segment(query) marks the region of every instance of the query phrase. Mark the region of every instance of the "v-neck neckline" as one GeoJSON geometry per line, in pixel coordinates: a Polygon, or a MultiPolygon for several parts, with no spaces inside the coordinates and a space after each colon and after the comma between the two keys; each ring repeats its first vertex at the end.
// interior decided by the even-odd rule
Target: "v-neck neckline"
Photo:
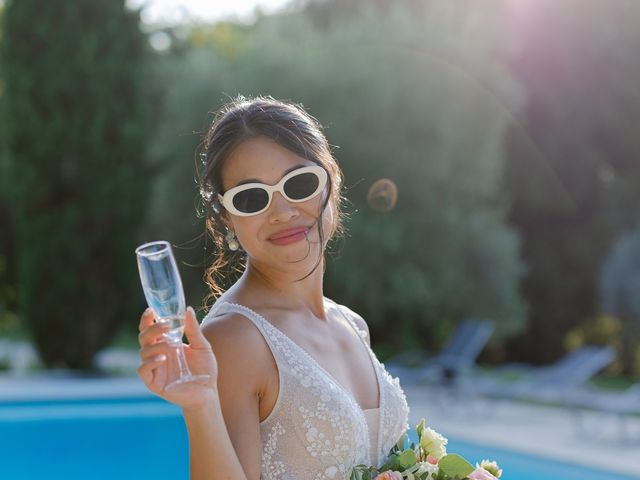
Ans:
{"type": "MultiPolygon", "coordinates": [[[[350,399],[360,412],[362,417],[366,420],[364,411],[369,409],[363,409],[356,399],[352,392],[344,386],[308,352],[294,341],[290,337],[277,327],[267,320],[263,316],[246,306],[230,302],[224,301],[226,303],[240,307],[249,311],[258,317],[272,328],[296,349],[309,359],[311,363],[315,366],[338,388],[350,399]]],[[[357,329],[346,316],[343,315],[360,340],[367,353],[376,378],[378,393],[378,406],[373,408],[381,408],[382,398],[382,384],[378,369],[372,356],[372,352],[369,346],[365,344],[357,329]]]]}

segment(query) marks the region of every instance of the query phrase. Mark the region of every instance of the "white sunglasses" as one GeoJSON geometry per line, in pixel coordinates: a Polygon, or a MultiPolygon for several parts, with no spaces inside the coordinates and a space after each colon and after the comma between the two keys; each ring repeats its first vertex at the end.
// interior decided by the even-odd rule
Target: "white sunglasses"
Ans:
{"type": "Polygon", "coordinates": [[[327,172],[321,166],[310,166],[297,169],[284,176],[277,184],[272,186],[261,183],[250,183],[233,187],[223,194],[218,194],[219,201],[229,213],[239,216],[250,216],[259,214],[268,209],[274,192],[280,192],[289,202],[303,202],[316,196],[325,188],[327,181],[327,172]]]}

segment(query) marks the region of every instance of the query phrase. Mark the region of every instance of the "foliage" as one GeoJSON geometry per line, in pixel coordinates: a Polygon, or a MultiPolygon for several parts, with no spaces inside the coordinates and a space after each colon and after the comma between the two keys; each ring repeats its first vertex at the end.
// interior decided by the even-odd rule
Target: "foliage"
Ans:
{"type": "Polygon", "coordinates": [[[617,351],[616,359],[606,370],[607,376],[623,374],[640,378],[640,330],[637,325],[624,318],[604,314],[588,320],[568,331],[564,338],[564,345],[567,350],[573,350],[584,345],[597,345],[610,346],[617,351]]]}
{"type": "Polygon", "coordinates": [[[137,231],[146,209],[148,188],[144,159],[149,132],[149,111],[145,100],[147,43],[138,26],[139,13],[126,10],[123,2],[82,0],[58,3],[22,0],[5,2],[2,53],[5,93],[2,122],[9,152],[7,196],[14,222],[19,313],[31,327],[35,344],[45,365],[87,369],[93,367],[93,355],[111,340],[121,322],[139,317],[140,306],[133,302],[136,283],[134,250],[137,231]]]}
{"type": "Polygon", "coordinates": [[[616,316],[619,326],[616,338],[616,345],[620,353],[620,367],[628,372],[640,377],[640,229],[636,229],[621,235],[605,259],[599,285],[601,309],[606,314],[616,316]]]}
{"type": "Polygon", "coordinates": [[[640,119],[640,103],[636,101],[640,67],[636,59],[640,43],[640,3],[620,0],[602,2],[598,0],[540,0],[523,2],[513,8],[512,22],[514,47],[511,69],[526,91],[526,102],[509,134],[509,155],[505,185],[512,199],[510,220],[522,236],[524,260],[530,268],[523,284],[523,292],[530,306],[529,327],[520,339],[512,344],[515,359],[542,362],[551,361],[563,355],[562,340],[567,332],[598,313],[598,282],[601,266],[614,239],[637,224],[637,210],[632,206],[640,204],[640,140],[635,127],[640,119]]]}
{"type": "Polygon", "coordinates": [[[472,7],[462,2],[434,1],[418,15],[400,3],[382,11],[363,7],[357,15],[337,16],[321,24],[309,13],[291,13],[262,18],[251,28],[226,24],[210,27],[219,34],[203,35],[201,25],[189,49],[176,39],[173,52],[163,57],[160,75],[169,86],[165,119],[154,142],[154,149],[176,166],[155,190],[154,229],[182,244],[203,232],[202,225],[186,217],[197,192],[184,189],[192,182],[195,146],[206,123],[203,106],[215,110],[228,96],[262,94],[301,102],[327,127],[326,133],[345,172],[350,215],[349,236],[336,260],[328,264],[326,293],[360,312],[369,322],[375,342],[396,344],[445,337],[453,322],[468,314],[496,318],[501,334],[518,330],[524,318],[524,307],[517,288],[523,270],[518,258],[518,237],[503,223],[508,201],[499,188],[504,157],[502,138],[520,94],[502,65],[504,33],[500,28],[504,12],[483,1],[472,7]],[[366,201],[368,187],[381,176],[390,178],[399,186],[399,204],[386,214],[372,209],[366,201]],[[241,31],[242,43],[234,43],[241,31]],[[227,48],[226,39],[237,47],[227,48]]]}
{"type": "MultiPolygon", "coordinates": [[[[7,188],[7,155],[4,135],[0,135],[0,335],[5,335],[9,332],[17,331],[19,326],[18,319],[15,313],[16,291],[10,260],[13,260],[12,235],[12,228],[6,199],[4,193],[7,188]]],[[[4,84],[2,72],[2,64],[0,61],[0,112],[2,108],[4,100],[4,84]]],[[[0,46],[2,42],[2,32],[1,28],[4,6],[0,2],[0,46]]],[[[0,116],[0,133],[3,129],[2,119],[0,116]]]]}
{"type": "Polygon", "coordinates": [[[388,473],[394,473],[393,478],[401,477],[407,480],[465,480],[471,478],[490,478],[496,480],[502,476],[502,470],[495,461],[491,462],[484,460],[475,468],[463,457],[454,453],[447,453],[447,446],[448,440],[439,433],[427,426],[424,417],[416,427],[417,444],[410,440],[411,431],[407,431],[391,449],[386,458],[385,463],[378,468],[361,464],[354,467],[350,476],[350,480],[370,480],[378,478],[391,478],[388,473]]]}
{"type": "Polygon", "coordinates": [[[18,319],[14,312],[16,292],[14,286],[10,283],[9,279],[7,261],[6,257],[0,255],[0,335],[4,335],[7,331],[16,331],[18,328],[18,319]]]}
{"type": "Polygon", "coordinates": [[[640,324],[640,228],[632,232],[624,234],[616,241],[603,266],[600,284],[600,297],[603,311],[635,322],[640,324]]]}

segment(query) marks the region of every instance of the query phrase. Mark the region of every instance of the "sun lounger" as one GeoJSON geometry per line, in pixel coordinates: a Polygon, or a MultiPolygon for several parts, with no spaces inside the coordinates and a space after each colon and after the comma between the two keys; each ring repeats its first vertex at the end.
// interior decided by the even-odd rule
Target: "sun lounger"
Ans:
{"type": "Polygon", "coordinates": [[[640,414],[640,383],[636,383],[623,392],[613,393],[595,392],[591,392],[580,400],[579,405],[609,413],[622,414],[640,414]]]}
{"type": "MultiPolygon", "coordinates": [[[[544,367],[531,367],[522,380],[510,383],[493,379],[470,379],[465,382],[464,388],[465,392],[479,394],[492,397],[510,399],[525,399],[556,403],[565,403],[594,375],[614,361],[616,354],[612,348],[599,346],[584,346],[566,355],[555,363],[544,367]]],[[[502,368],[502,373],[509,370],[502,368]]],[[[518,370],[523,371],[522,366],[518,370]]]]}
{"type": "Polygon", "coordinates": [[[574,390],[567,394],[565,404],[573,409],[578,434],[582,435],[586,434],[596,437],[602,435],[605,430],[611,430],[613,421],[618,425],[618,436],[617,440],[621,442],[640,441],[640,437],[637,431],[634,437],[629,428],[629,417],[633,415],[640,415],[640,383],[636,383],[624,391],[618,392],[597,390],[593,388],[585,388],[578,390],[574,390]],[[592,416],[594,411],[602,414],[598,418],[596,428],[587,428],[587,418],[592,416]]]}
{"type": "Polygon", "coordinates": [[[469,319],[464,321],[457,327],[444,348],[440,353],[430,358],[420,352],[404,353],[385,362],[386,367],[392,375],[397,375],[404,381],[412,383],[449,383],[453,381],[463,372],[473,367],[478,356],[486,345],[494,330],[495,326],[493,322],[486,320],[469,319]],[[406,365],[411,358],[418,364],[413,367],[406,365]]]}

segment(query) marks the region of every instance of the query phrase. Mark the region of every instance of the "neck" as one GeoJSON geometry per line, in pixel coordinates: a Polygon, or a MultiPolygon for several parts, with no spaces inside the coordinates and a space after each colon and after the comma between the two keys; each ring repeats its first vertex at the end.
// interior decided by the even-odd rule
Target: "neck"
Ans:
{"type": "Polygon", "coordinates": [[[280,308],[306,308],[319,318],[326,319],[324,305],[323,285],[324,257],[310,275],[303,279],[313,267],[313,263],[306,268],[293,271],[275,271],[270,268],[266,268],[249,260],[241,279],[244,287],[268,306],[272,306],[280,308]]]}

